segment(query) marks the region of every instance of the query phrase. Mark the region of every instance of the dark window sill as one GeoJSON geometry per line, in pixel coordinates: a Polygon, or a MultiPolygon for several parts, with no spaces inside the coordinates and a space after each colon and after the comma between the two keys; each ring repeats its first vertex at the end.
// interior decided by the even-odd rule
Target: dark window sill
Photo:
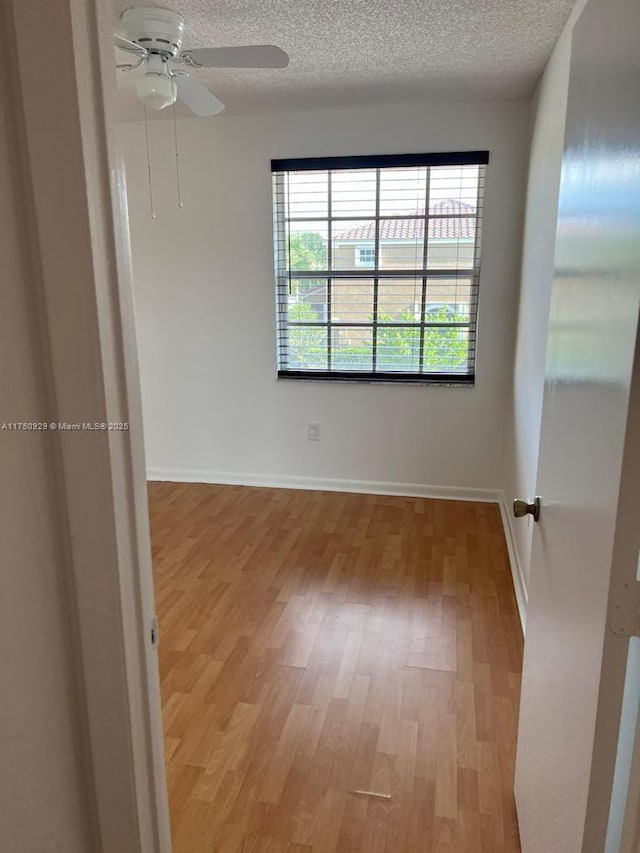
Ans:
{"type": "Polygon", "coordinates": [[[306,371],[282,370],[277,373],[278,379],[302,381],[323,381],[349,383],[423,385],[466,387],[475,387],[475,376],[471,374],[460,375],[444,373],[433,373],[428,375],[409,373],[384,372],[369,373],[358,371],[306,371]]]}

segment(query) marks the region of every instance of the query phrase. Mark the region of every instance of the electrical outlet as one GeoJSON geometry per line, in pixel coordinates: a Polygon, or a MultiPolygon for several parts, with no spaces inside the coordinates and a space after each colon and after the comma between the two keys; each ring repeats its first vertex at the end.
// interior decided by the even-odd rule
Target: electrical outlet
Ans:
{"type": "Polygon", "coordinates": [[[307,437],[309,441],[320,441],[320,423],[313,423],[309,422],[307,426],[307,437]]]}

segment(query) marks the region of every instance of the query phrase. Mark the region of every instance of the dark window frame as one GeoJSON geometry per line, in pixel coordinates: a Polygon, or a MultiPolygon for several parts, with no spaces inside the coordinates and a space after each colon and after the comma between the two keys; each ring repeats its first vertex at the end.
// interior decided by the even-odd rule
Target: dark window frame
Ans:
{"type": "MultiPolygon", "coordinates": [[[[489,151],[472,151],[429,154],[412,154],[345,157],[279,159],[271,161],[274,197],[274,230],[277,310],[276,315],[278,377],[284,379],[353,382],[370,382],[472,386],[475,382],[477,315],[480,269],[480,248],[483,214],[484,167],[489,163],[489,151]],[[474,165],[480,168],[475,214],[476,221],[474,251],[472,267],[434,269],[428,268],[429,220],[438,217],[429,213],[431,171],[427,170],[422,265],[414,269],[380,268],[380,221],[389,218],[406,219],[423,217],[400,214],[394,217],[380,214],[380,173],[386,168],[474,165]],[[372,267],[361,265],[349,270],[332,270],[332,225],[334,221],[353,218],[332,216],[331,177],[333,172],[347,169],[376,169],[375,216],[360,217],[375,222],[375,256],[378,262],[372,267]],[[322,270],[291,270],[287,268],[287,224],[290,219],[301,220],[307,217],[290,217],[285,187],[287,172],[327,171],[327,215],[310,216],[308,221],[327,222],[327,268],[322,270]],[[378,283],[385,278],[405,278],[423,279],[419,320],[414,323],[378,323],[378,283]],[[425,335],[429,328],[467,328],[469,336],[469,355],[465,371],[429,371],[424,369],[424,347],[425,335]],[[471,290],[469,319],[463,323],[448,323],[428,322],[427,283],[438,278],[470,280],[471,290]],[[372,322],[336,322],[331,320],[332,279],[374,279],[372,322]],[[378,332],[380,328],[412,327],[419,330],[418,371],[377,370],[376,351],[378,332]],[[345,370],[332,368],[332,330],[341,326],[372,329],[372,370],[345,370]],[[327,369],[287,367],[289,329],[305,327],[326,329],[327,369]],[[326,321],[290,321],[288,317],[290,288],[292,279],[327,281],[326,321]]],[[[448,215],[440,218],[454,219],[457,215],[448,215]]]]}

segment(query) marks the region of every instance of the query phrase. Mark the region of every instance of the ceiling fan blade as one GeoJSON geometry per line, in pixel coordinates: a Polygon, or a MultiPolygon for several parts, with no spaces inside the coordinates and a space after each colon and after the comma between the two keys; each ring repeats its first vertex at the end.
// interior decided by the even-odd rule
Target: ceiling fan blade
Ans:
{"type": "Polygon", "coordinates": [[[199,81],[188,76],[177,75],[173,78],[176,86],[177,97],[198,116],[214,116],[224,109],[225,105],[218,99],[199,81]]]}
{"type": "Polygon", "coordinates": [[[114,37],[114,42],[117,47],[123,50],[140,54],[147,54],[148,50],[144,47],[122,36],[115,34],[114,37]]]}
{"type": "Polygon", "coordinates": [[[289,63],[289,55],[280,48],[272,45],[255,45],[253,46],[239,46],[212,48],[191,49],[183,51],[182,55],[190,62],[198,66],[210,68],[285,68],[289,63]]]}

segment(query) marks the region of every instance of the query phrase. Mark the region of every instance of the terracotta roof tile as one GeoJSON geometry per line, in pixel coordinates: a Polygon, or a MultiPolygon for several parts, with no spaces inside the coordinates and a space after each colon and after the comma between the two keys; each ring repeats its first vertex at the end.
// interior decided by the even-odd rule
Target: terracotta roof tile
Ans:
{"type": "MultiPolygon", "coordinates": [[[[458,200],[446,199],[431,203],[429,210],[431,216],[444,218],[433,218],[429,220],[429,239],[473,239],[475,235],[475,207],[458,200]]],[[[424,219],[416,218],[406,218],[385,219],[381,218],[380,239],[401,240],[422,240],[424,236],[424,219]]],[[[367,221],[335,235],[335,240],[364,241],[375,241],[375,221],[367,221]]],[[[412,212],[411,216],[424,216],[425,208],[412,212]]]]}

